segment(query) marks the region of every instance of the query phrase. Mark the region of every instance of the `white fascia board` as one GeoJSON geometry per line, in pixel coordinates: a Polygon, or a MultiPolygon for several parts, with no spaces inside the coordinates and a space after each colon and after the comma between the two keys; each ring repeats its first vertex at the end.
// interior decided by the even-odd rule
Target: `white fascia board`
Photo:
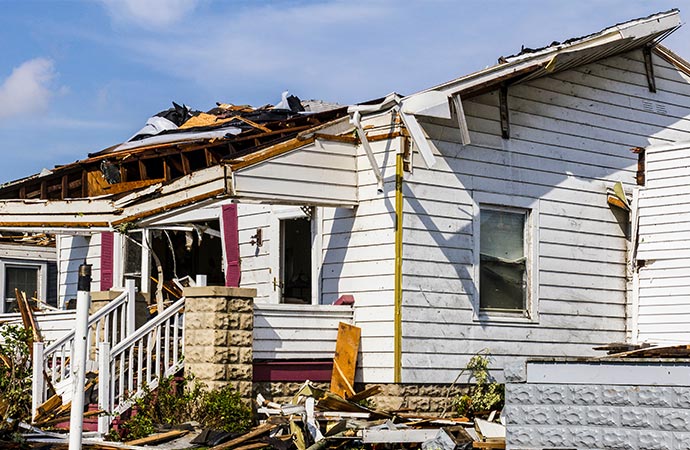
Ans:
{"type": "Polygon", "coordinates": [[[452,119],[452,113],[450,107],[448,94],[438,91],[432,90],[413,95],[404,99],[401,103],[400,109],[403,114],[419,115],[443,119],[452,119]]]}
{"type": "Polygon", "coordinates": [[[676,10],[665,14],[658,15],[624,24],[604,30],[596,36],[588,37],[564,46],[549,47],[539,52],[530,53],[509,58],[507,63],[496,65],[425,90],[425,91],[436,90],[444,92],[449,95],[457,93],[498,78],[506,77],[515,72],[544,65],[559,53],[605,44],[620,39],[638,38],[662,32],[666,30],[670,31],[680,25],[680,16],[676,10]]]}
{"type": "Polygon", "coordinates": [[[0,227],[0,232],[5,231],[25,232],[30,233],[38,233],[55,234],[75,236],[88,236],[104,232],[113,231],[108,227],[94,227],[90,228],[82,227],[53,227],[49,226],[41,227],[32,226],[30,227],[0,227]]]}
{"type": "Polygon", "coordinates": [[[680,15],[676,10],[663,16],[652,19],[646,19],[621,25],[616,27],[623,38],[633,38],[635,39],[655,34],[678,27],[682,24],[680,15]]]}
{"type": "MultiPolygon", "coordinates": [[[[68,215],[72,214],[85,215],[89,214],[106,215],[115,213],[116,209],[112,201],[104,199],[98,200],[86,199],[64,200],[23,200],[12,199],[8,200],[0,200],[0,215],[27,215],[36,214],[57,215],[64,214],[68,215]]],[[[4,221],[3,217],[0,221],[4,221]]]]}
{"type": "Polygon", "coordinates": [[[387,95],[382,102],[376,104],[368,105],[352,105],[348,107],[348,112],[351,116],[355,112],[359,112],[362,114],[366,114],[378,112],[386,112],[393,107],[397,105],[402,97],[394,92],[387,95]]]}
{"type": "Polygon", "coordinates": [[[150,227],[179,224],[182,223],[216,220],[220,217],[220,209],[221,205],[231,202],[227,199],[212,198],[180,208],[173,211],[157,215],[141,220],[138,224],[139,227],[150,227]]]}

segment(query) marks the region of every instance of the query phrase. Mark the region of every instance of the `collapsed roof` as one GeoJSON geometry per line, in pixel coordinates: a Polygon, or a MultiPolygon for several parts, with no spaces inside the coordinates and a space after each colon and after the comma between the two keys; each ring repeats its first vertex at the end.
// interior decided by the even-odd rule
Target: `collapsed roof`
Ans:
{"type": "Polygon", "coordinates": [[[301,132],[347,115],[346,107],[322,102],[315,104],[317,112],[307,111],[299,99],[284,92],[281,103],[256,108],[246,105],[236,105],[221,103],[207,112],[194,111],[173,102],[173,107],[149,118],[145,126],[124,143],[90,154],[88,158],[0,186],[0,199],[27,199],[62,200],[122,194],[154,184],[174,180],[204,168],[223,163],[291,139],[301,132]]]}

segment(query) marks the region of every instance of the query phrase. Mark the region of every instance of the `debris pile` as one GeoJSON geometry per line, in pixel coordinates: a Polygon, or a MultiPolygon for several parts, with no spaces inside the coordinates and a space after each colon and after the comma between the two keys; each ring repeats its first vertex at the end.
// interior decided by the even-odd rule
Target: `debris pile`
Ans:
{"type": "Polygon", "coordinates": [[[505,448],[505,431],[502,425],[486,421],[471,421],[464,417],[450,419],[399,411],[384,411],[360,405],[382,391],[380,386],[371,387],[346,399],[337,394],[320,389],[307,381],[300,388],[290,403],[280,404],[269,401],[259,394],[256,399],[259,414],[266,417],[265,422],[248,433],[216,446],[212,449],[256,449],[270,446],[281,449],[314,450],[318,449],[378,446],[385,444],[403,445],[412,448],[453,450],[467,448],[505,448]],[[503,429],[502,434],[495,429],[503,429]],[[474,427],[481,423],[481,428],[474,427]]]}

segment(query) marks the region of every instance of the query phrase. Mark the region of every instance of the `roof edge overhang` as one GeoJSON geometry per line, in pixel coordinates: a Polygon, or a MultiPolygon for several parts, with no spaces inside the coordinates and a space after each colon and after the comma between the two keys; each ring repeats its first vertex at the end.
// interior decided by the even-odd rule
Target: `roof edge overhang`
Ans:
{"type": "Polygon", "coordinates": [[[519,80],[538,71],[541,76],[585,64],[617,54],[647,45],[654,45],[682,25],[678,9],[669,11],[626,22],[579,39],[572,40],[535,52],[508,58],[505,62],[433,87],[407,97],[411,97],[420,93],[434,90],[443,92],[450,96],[459,94],[466,96],[484,92],[488,88],[493,88],[503,83],[519,80]],[[572,55],[586,50],[594,51],[594,57],[576,60],[564,68],[557,67],[556,61],[566,55],[572,55]],[[603,52],[596,52],[595,49],[603,49],[603,52]]]}

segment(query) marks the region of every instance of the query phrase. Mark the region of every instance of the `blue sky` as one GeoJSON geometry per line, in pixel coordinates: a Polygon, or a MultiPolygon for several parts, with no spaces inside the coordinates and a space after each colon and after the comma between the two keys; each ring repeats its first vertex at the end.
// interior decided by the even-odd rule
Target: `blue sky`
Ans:
{"type": "MultiPolygon", "coordinates": [[[[278,102],[284,89],[302,98],[352,103],[379,97],[392,91],[408,94],[494,64],[499,56],[516,53],[522,45],[536,47],[595,32],[610,25],[677,7],[686,21],[690,16],[690,1],[599,0],[518,0],[339,1],[129,0],[0,0],[0,155],[0,182],[21,178],[47,168],[84,158],[87,154],[126,140],[153,114],[170,106],[172,100],[206,111],[217,102],[259,105],[278,102]]],[[[686,24],[664,42],[685,59],[690,59],[690,31],[686,24]]]]}

